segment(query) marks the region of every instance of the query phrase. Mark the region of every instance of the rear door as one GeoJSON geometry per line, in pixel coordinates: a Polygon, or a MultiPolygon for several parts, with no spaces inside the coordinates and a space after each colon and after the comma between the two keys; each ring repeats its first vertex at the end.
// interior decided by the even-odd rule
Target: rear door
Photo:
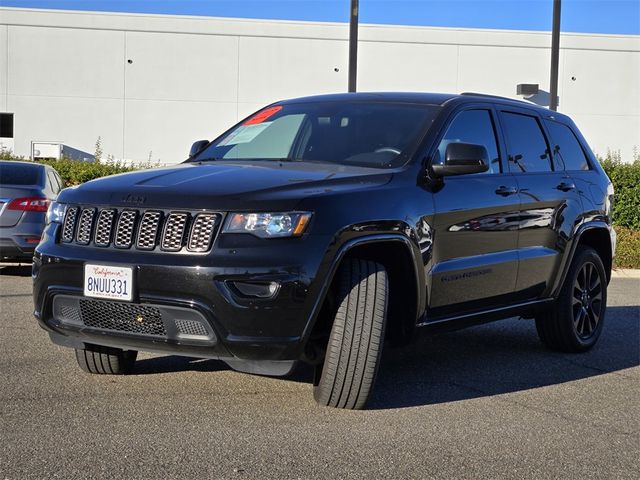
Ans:
{"type": "Polygon", "coordinates": [[[440,188],[433,195],[435,208],[434,225],[434,264],[431,274],[431,285],[429,299],[432,318],[445,315],[453,315],[509,303],[515,289],[518,262],[517,245],[518,212],[520,206],[516,181],[503,164],[504,155],[497,140],[495,113],[491,106],[469,106],[453,114],[432,158],[434,164],[442,160],[448,143],[457,142],[485,145],[490,159],[490,169],[487,173],[445,177],[440,188]]]}
{"type": "Polygon", "coordinates": [[[517,181],[521,198],[520,219],[518,239],[519,264],[516,285],[517,299],[524,300],[535,299],[546,295],[558,271],[567,242],[571,235],[575,220],[581,213],[581,203],[572,178],[562,169],[555,169],[549,140],[541,119],[534,110],[507,107],[500,110],[500,121],[505,138],[509,170],[517,181]]]}

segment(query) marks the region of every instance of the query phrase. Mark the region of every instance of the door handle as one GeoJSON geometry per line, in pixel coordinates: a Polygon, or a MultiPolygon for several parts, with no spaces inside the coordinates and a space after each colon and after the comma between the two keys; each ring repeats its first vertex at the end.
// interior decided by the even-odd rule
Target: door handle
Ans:
{"type": "Polygon", "coordinates": [[[499,188],[495,190],[495,193],[502,196],[507,196],[512,195],[518,193],[518,191],[516,187],[501,186],[499,188]]]}
{"type": "Polygon", "coordinates": [[[556,188],[561,191],[566,192],[572,190],[576,188],[574,183],[570,182],[561,182],[556,188]]]}

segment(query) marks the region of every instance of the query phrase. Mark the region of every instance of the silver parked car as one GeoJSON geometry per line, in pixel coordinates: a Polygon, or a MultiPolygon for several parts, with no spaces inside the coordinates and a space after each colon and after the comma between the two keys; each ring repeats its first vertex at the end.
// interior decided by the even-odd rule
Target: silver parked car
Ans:
{"type": "Polygon", "coordinates": [[[0,261],[31,261],[35,247],[39,243],[42,232],[45,226],[47,209],[62,187],[62,180],[56,171],[49,166],[30,162],[6,161],[0,161],[0,261]]]}

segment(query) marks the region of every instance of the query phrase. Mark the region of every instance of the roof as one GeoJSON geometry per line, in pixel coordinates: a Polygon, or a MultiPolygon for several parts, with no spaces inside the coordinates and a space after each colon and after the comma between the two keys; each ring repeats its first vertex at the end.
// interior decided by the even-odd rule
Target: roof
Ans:
{"type": "Polygon", "coordinates": [[[295,103],[300,103],[312,101],[317,101],[321,102],[328,101],[345,101],[398,102],[415,103],[435,105],[442,105],[451,99],[457,96],[452,94],[430,93],[406,92],[358,92],[356,93],[345,93],[327,94],[303,97],[286,100],[279,102],[284,104],[295,103]]]}
{"type": "Polygon", "coordinates": [[[18,164],[19,165],[35,167],[40,168],[45,168],[45,165],[38,163],[37,163],[30,161],[26,161],[6,160],[0,160],[0,164],[7,165],[14,165],[18,164]]]}
{"type": "Polygon", "coordinates": [[[466,92],[459,94],[433,93],[423,92],[357,92],[355,93],[344,93],[317,95],[284,100],[276,103],[286,104],[301,103],[312,101],[315,102],[365,101],[378,102],[391,102],[414,103],[429,105],[438,105],[442,106],[449,102],[456,100],[461,103],[466,102],[478,101],[489,102],[496,102],[543,110],[547,112],[547,109],[533,103],[494,95],[471,92],[466,92]]]}

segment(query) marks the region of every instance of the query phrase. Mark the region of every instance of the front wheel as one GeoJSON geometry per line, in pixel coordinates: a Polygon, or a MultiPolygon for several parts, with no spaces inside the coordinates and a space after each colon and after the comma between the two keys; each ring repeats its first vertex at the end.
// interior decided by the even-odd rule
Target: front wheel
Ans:
{"type": "Polygon", "coordinates": [[[538,334],[542,342],[551,349],[567,352],[583,352],[593,347],[597,341],[603,329],[607,296],[607,281],[603,263],[596,251],[589,247],[579,246],[577,250],[555,305],[550,311],[538,314],[535,320],[538,334]]]}
{"type": "Polygon", "coordinates": [[[77,363],[81,369],[87,373],[95,374],[124,375],[130,373],[133,369],[137,356],[137,351],[125,351],[121,349],[95,345],[86,344],[84,349],[75,349],[77,363]]]}
{"type": "Polygon", "coordinates": [[[338,274],[338,307],[333,324],[322,371],[318,383],[314,388],[314,397],[319,404],[338,408],[353,409],[360,409],[364,407],[372,392],[381,356],[384,339],[388,297],[388,279],[386,270],[383,266],[372,261],[357,259],[348,259],[342,265],[338,274]]]}

